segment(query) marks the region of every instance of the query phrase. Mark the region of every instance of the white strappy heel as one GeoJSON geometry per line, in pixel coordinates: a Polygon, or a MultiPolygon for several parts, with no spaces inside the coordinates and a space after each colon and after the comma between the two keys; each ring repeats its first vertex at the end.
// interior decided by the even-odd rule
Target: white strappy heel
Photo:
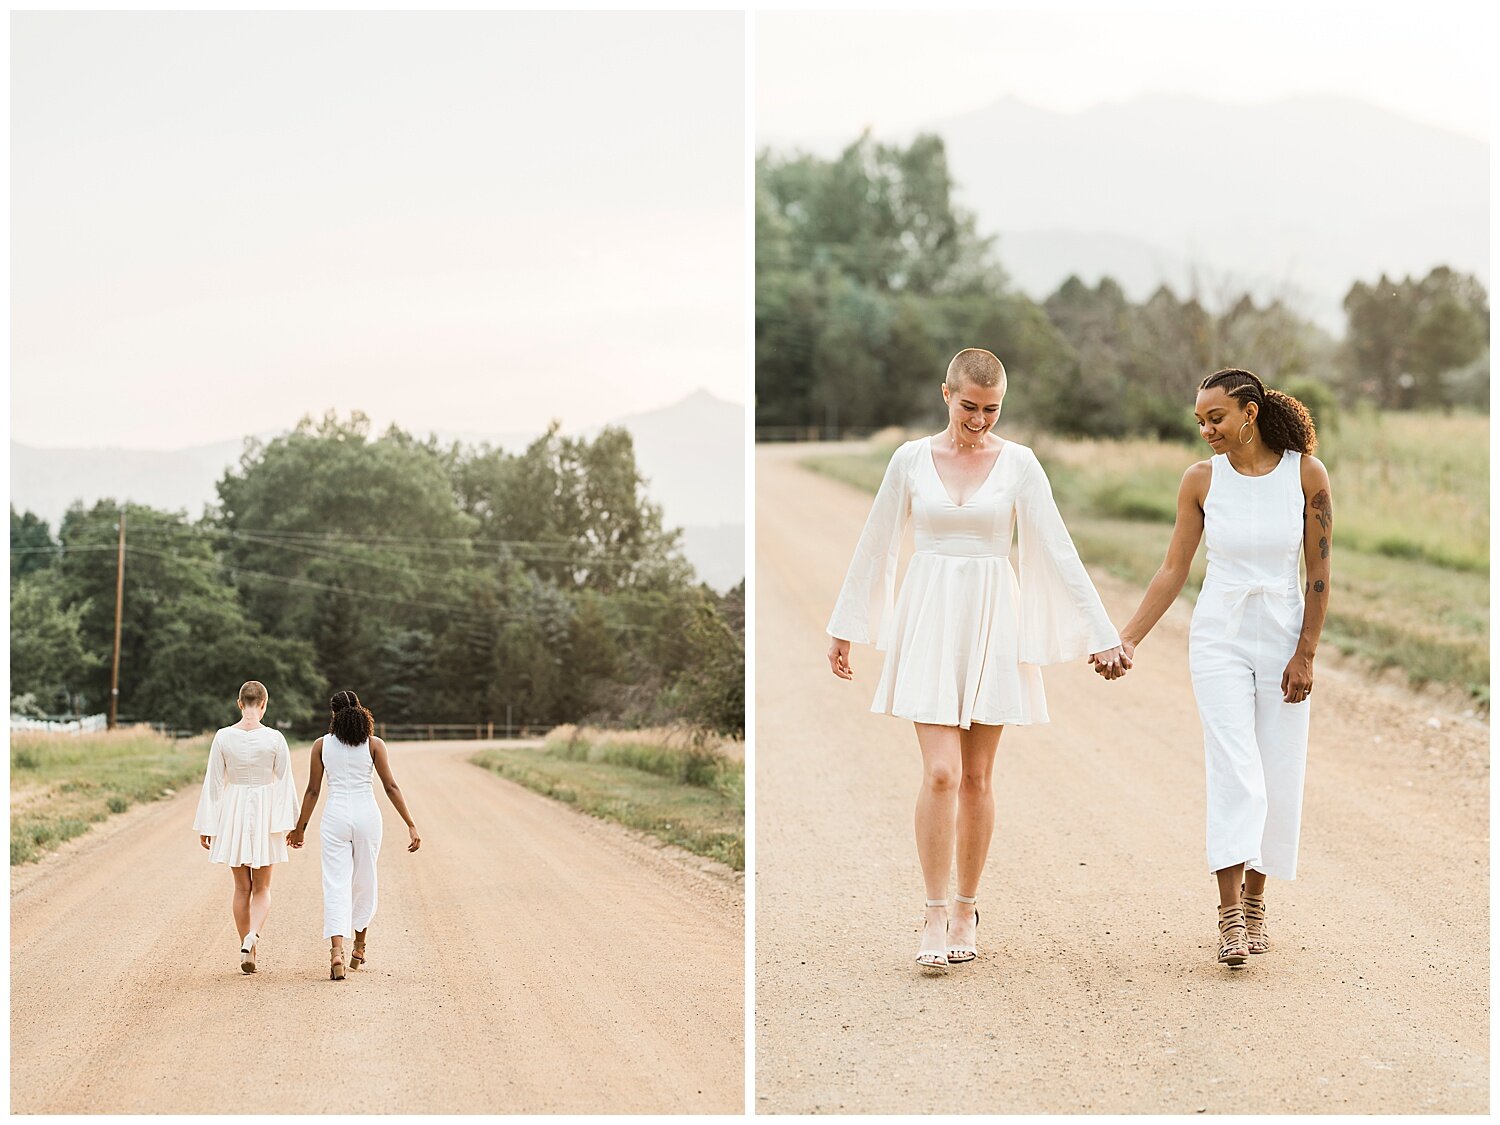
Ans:
{"type": "MultiPolygon", "coordinates": [[[[979,913],[976,907],[975,914],[975,936],[973,944],[966,945],[950,944],[947,953],[948,963],[963,963],[974,960],[977,956],[977,930],[979,923],[979,913]]],[[[977,898],[964,896],[955,894],[955,901],[971,905],[977,903],[977,898]]]]}
{"type": "Polygon", "coordinates": [[[252,931],[243,938],[240,951],[242,972],[248,974],[256,972],[255,954],[258,935],[252,931]]]}
{"type": "MultiPolygon", "coordinates": [[[[915,961],[923,968],[941,972],[946,971],[949,966],[948,958],[943,948],[933,949],[920,948],[915,961]]],[[[948,906],[947,900],[936,900],[926,899],[924,905],[928,908],[942,907],[946,910],[948,906]]],[[[924,935],[926,926],[924,917],[924,935]]]]}

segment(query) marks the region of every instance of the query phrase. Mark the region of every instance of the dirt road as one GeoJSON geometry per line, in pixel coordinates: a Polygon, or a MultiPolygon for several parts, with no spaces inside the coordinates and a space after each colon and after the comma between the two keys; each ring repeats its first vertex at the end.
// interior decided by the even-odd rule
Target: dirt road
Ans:
{"type": "MultiPolygon", "coordinates": [[[[1319,658],[1299,879],[1270,886],[1272,952],[1234,973],[1213,964],[1215,891],[1204,865],[1202,747],[1186,664],[1187,606],[1177,605],[1139,651],[1136,669],[1121,682],[1105,683],[1081,664],[1045,672],[1053,724],[1005,732],[996,772],[997,830],[981,895],[980,960],[933,979],[915,970],[922,892],[911,825],[921,766],[911,724],[867,711],[882,654],[856,645],[852,685],[827,671],[823,630],[871,498],[794,467],[807,448],[764,447],[757,453],[756,722],[756,1108],[774,1112],[1486,1112],[1488,1105],[1488,727],[1319,658]]],[[[1100,577],[1100,591],[1116,622],[1132,612],[1140,591],[1100,577]]]]}
{"type": "MultiPolygon", "coordinates": [[[[118,1113],[739,1112],[743,1106],[744,975],[742,889],[730,879],[699,871],[617,828],[537,796],[467,762],[479,743],[394,744],[392,764],[425,839],[420,853],[405,853],[406,829],[387,803],[378,913],[370,930],[369,963],[340,984],[328,981],[314,817],[307,847],[275,870],[273,906],[253,977],[239,972],[227,869],[210,866],[191,831],[196,791],[132,812],[35,869],[17,869],[12,898],[12,1109],[16,1112],[118,1113]]],[[[306,750],[295,750],[299,782],[306,783],[306,750]]]]}

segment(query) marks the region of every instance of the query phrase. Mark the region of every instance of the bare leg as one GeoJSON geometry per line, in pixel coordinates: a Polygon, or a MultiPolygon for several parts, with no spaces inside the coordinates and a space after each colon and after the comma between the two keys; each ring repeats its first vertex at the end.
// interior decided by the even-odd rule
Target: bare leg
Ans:
{"type": "MultiPolygon", "coordinates": [[[[919,723],[915,725],[923,760],[923,779],[916,806],[915,825],[917,847],[928,901],[946,901],[954,854],[959,781],[962,773],[962,756],[959,728],[919,723]]],[[[926,908],[926,921],[920,949],[946,949],[947,910],[945,906],[926,908]]]]}
{"type": "MultiPolygon", "coordinates": [[[[1244,863],[1218,870],[1215,874],[1218,885],[1221,907],[1240,903],[1240,889],[1245,877],[1244,863]]],[[[1265,877],[1261,874],[1260,879],[1263,887],[1265,877]]]]}
{"type": "MultiPolygon", "coordinates": [[[[995,814],[991,780],[1003,726],[974,724],[969,731],[961,731],[962,776],[958,794],[956,828],[957,893],[966,897],[976,898],[993,833],[995,814]]],[[[955,903],[949,940],[951,945],[973,945],[977,908],[974,903],[955,903]]]]}
{"type": "Polygon", "coordinates": [[[249,920],[251,929],[258,935],[263,927],[270,908],[270,889],[273,867],[269,865],[249,870],[252,887],[249,906],[249,920]]]}
{"type": "Polygon", "coordinates": [[[1246,869],[1244,875],[1244,887],[1247,894],[1258,896],[1264,893],[1267,877],[1265,873],[1256,871],[1252,869],[1246,869]]]}
{"type": "Polygon", "coordinates": [[[250,868],[242,866],[232,868],[231,872],[234,880],[232,907],[233,915],[238,935],[241,940],[252,930],[250,905],[252,885],[250,868]]]}

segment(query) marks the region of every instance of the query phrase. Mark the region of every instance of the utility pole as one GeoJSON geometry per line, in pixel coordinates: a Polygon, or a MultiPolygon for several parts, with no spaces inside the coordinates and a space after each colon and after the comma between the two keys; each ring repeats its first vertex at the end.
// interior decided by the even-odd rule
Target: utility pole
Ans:
{"type": "Polygon", "coordinates": [[[113,657],[111,684],[107,729],[112,731],[116,729],[121,641],[123,594],[123,577],[125,557],[126,511],[123,505],[120,510],[118,529],[119,529],[117,564],[117,577],[113,657]]]}

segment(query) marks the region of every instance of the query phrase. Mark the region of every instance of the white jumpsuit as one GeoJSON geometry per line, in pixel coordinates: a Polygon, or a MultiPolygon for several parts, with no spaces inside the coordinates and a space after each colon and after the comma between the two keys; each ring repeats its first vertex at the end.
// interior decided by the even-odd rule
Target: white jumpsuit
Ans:
{"type": "Polygon", "coordinates": [[[384,827],[373,789],[374,768],[369,742],[349,747],[330,733],[324,736],[321,754],[329,798],[321,822],[321,859],[325,914],[324,938],[340,935],[351,939],[356,931],[365,929],[375,914],[377,903],[376,866],[384,827]]]}
{"type": "Polygon", "coordinates": [[[1300,476],[1300,453],[1288,450],[1271,473],[1251,478],[1236,472],[1224,454],[1211,458],[1211,483],[1204,506],[1207,572],[1192,618],[1189,653],[1193,685],[1204,732],[1207,792],[1207,860],[1211,872],[1239,864],[1279,879],[1295,878],[1311,704],[1283,702],[1281,679],[1301,634],[1304,604],[1299,575],[1305,508],[1300,476]]]}

